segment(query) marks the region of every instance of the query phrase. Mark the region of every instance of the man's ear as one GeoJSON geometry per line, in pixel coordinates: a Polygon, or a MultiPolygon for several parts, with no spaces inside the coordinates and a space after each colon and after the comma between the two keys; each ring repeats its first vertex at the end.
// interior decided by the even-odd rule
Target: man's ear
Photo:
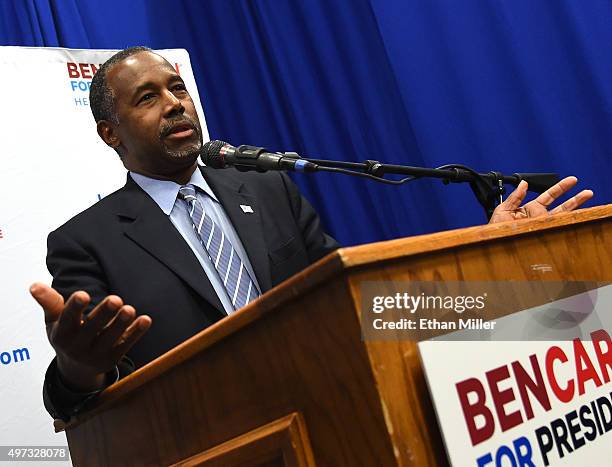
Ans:
{"type": "Polygon", "coordinates": [[[121,141],[117,132],[114,124],[107,120],[101,120],[97,122],[97,131],[102,140],[109,146],[114,149],[117,150],[121,144],[121,141]]]}

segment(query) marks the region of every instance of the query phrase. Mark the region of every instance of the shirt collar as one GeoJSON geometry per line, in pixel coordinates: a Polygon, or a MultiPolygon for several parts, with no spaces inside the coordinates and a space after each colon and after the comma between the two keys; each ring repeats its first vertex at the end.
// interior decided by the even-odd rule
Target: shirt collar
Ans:
{"type": "MultiPolygon", "coordinates": [[[[130,171],[129,173],[132,178],[156,203],[166,215],[169,215],[173,208],[177,198],[178,192],[181,186],[174,181],[154,179],[141,174],[130,171]]],[[[199,188],[214,200],[219,203],[217,198],[203,176],[201,171],[197,167],[191,177],[188,183],[193,185],[199,188]]]]}

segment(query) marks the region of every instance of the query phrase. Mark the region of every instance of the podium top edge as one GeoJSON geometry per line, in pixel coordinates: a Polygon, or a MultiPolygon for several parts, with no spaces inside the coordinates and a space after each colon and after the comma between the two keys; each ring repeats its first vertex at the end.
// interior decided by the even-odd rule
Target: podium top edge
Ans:
{"type": "Polygon", "coordinates": [[[362,266],[377,261],[385,261],[432,252],[509,237],[513,237],[543,231],[565,228],[573,225],[605,220],[612,217],[612,203],[548,216],[492,224],[488,224],[421,235],[343,248],[338,251],[345,269],[362,266]]]}

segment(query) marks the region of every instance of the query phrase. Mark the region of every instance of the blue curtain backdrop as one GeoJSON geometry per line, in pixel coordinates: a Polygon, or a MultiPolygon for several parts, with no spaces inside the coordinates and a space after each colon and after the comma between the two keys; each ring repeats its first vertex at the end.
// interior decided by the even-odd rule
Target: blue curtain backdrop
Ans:
{"type": "MultiPolygon", "coordinates": [[[[276,150],[294,150],[306,156],[350,160],[378,159],[385,162],[434,167],[450,162],[467,164],[480,171],[555,171],[580,177],[582,187],[592,187],[597,195],[590,205],[612,202],[612,191],[608,180],[612,172],[612,4],[609,0],[571,1],[487,0],[149,0],[1,0],[0,5],[0,41],[1,45],[119,48],[143,44],[155,48],[186,48],[190,54],[212,139],[263,146],[276,150]]],[[[396,188],[334,174],[295,175],[297,184],[318,209],[328,230],[344,244],[354,244],[483,223],[484,217],[467,186],[422,180],[396,188]]]]}

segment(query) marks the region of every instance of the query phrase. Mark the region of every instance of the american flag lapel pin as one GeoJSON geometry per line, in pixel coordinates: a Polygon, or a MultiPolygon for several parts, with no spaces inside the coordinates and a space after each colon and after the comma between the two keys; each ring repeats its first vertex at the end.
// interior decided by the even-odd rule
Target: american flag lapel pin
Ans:
{"type": "Polygon", "coordinates": [[[250,205],[243,205],[241,204],[240,206],[244,213],[255,213],[250,205]]]}

